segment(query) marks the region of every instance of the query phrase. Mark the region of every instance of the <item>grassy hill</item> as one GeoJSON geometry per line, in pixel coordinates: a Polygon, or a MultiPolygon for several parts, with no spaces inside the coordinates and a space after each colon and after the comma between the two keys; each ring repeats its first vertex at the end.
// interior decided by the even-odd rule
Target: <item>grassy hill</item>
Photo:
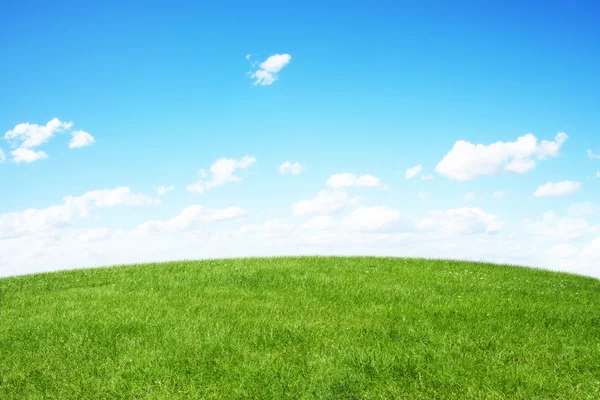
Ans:
{"type": "Polygon", "coordinates": [[[114,399],[118,398],[185,399],[313,399],[438,399],[600,399],[600,280],[531,269],[474,263],[392,258],[329,258],[307,257],[179,262],[71,271],[0,279],[0,399],[114,399]]]}

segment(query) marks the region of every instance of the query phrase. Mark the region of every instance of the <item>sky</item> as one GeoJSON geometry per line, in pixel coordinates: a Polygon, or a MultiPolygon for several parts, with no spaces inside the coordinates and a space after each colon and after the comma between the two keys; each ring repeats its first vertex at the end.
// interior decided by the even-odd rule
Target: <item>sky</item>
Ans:
{"type": "Polygon", "coordinates": [[[532,266],[600,277],[600,25],[600,6],[596,1],[510,2],[466,1],[322,2],[125,2],[27,1],[2,1],[0,15],[0,276],[140,262],[227,257],[317,254],[399,256],[460,259],[532,266]]]}

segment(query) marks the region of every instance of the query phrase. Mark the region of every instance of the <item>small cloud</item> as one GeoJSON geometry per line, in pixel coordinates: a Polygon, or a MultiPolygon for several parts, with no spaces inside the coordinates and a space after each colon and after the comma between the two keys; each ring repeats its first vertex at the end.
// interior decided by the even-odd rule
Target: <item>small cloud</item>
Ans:
{"type": "Polygon", "coordinates": [[[311,215],[327,215],[336,214],[342,211],[349,205],[357,203],[359,199],[357,198],[350,198],[343,190],[333,190],[335,191],[322,190],[315,198],[308,200],[302,200],[292,205],[292,211],[294,216],[311,215]]]}
{"type": "Polygon", "coordinates": [[[72,138],[67,146],[72,149],[77,148],[85,147],[95,143],[94,137],[89,133],[82,130],[76,130],[71,133],[72,138]]]}
{"type": "Polygon", "coordinates": [[[251,56],[251,54],[246,54],[245,58],[247,59],[245,60],[250,60],[251,56]]]}
{"type": "Polygon", "coordinates": [[[425,174],[421,176],[421,179],[424,180],[432,180],[434,179],[433,175],[429,174],[425,174]]]}
{"type": "Polygon", "coordinates": [[[270,85],[278,79],[278,74],[290,61],[292,57],[288,54],[276,54],[271,56],[261,63],[258,70],[254,71],[250,76],[255,79],[254,85],[270,85]]]}
{"type": "Polygon", "coordinates": [[[48,156],[45,152],[41,151],[35,151],[24,147],[20,147],[11,152],[12,158],[13,163],[22,163],[20,162],[31,163],[40,160],[48,158],[48,156]]]}
{"type": "Polygon", "coordinates": [[[427,200],[429,197],[429,193],[422,191],[421,190],[418,194],[419,199],[422,200],[427,200]]]}
{"type": "Polygon", "coordinates": [[[505,196],[505,193],[501,191],[496,191],[492,193],[492,197],[495,198],[501,198],[505,196]]]}
{"type": "Polygon", "coordinates": [[[158,195],[161,196],[165,194],[170,191],[172,191],[176,188],[172,185],[168,186],[161,186],[163,185],[156,187],[155,189],[158,195]]]}
{"type": "MultiPolygon", "coordinates": [[[[36,149],[54,137],[56,133],[69,130],[73,127],[73,122],[69,121],[61,121],[57,118],[53,118],[44,125],[25,123],[18,124],[11,130],[7,131],[4,135],[4,139],[10,142],[14,150],[10,151],[13,163],[29,163],[48,158],[48,155],[43,151],[36,149]]],[[[72,138],[68,144],[69,148],[85,147],[95,142],[94,138],[88,133],[81,130],[71,132],[72,138]]]]}
{"type": "Polygon", "coordinates": [[[573,182],[569,180],[555,183],[553,182],[549,182],[541,186],[534,192],[534,196],[538,197],[561,196],[568,195],[580,190],[581,186],[580,182],[573,182]]]}
{"type": "Polygon", "coordinates": [[[596,154],[591,151],[593,150],[588,149],[587,152],[588,157],[591,159],[600,159],[600,154],[596,154]]]}
{"type": "MultiPolygon", "coordinates": [[[[247,156],[246,156],[238,160],[235,159],[221,158],[215,161],[211,166],[209,170],[211,175],[211,179],[207,181],[205,180],[200,180],[192,184],[187,185],[186,189],[190,192],[202,193],[206,190],[232,182],[238,182],[243,179],[233,174],[237,169],[245,169],[252,165],[256,162],[256,158],[247,156]]],[[[206,178],[208,174],[203,168],[198,173],[201,178],[206,178]]]]}
{"type": "Polygon", "coordinates": [[[380,178],[367,174],[363,175],[359,177],[351,173],[341,173],[332,175],[327,181],[327,185],[335,189],[341,189],[350,187],[363,188],[373,188],[377,187],[386,188],[387,186],[383,184],[380,178]]]}
{"type": "Polygon", "coordinates": [[[4,162],[6,158],[5,154],[1,148],[0,149],[0,163],[3,163],[4,162]]]}
{"type": "Polygon", "coordinates": [[[600,171],[596,172],[596,177],[599,178],[600,178],[600,171]]]}
{"type": "Polygon", "coordinates": [[[471,192],[470,192],[466,194],[464,198],[467,201],[471,201],[475,200],[476,196],[475,193],[471,192]]]}
{"type": "Polygon", "coordinates": [[[407,169],[405,173],[405,178],[407,179],[411,179],[418,175],[422,170],[422,165],[420,164],[413,167],[407,169]]]}
{"type": "Polygon", "coordinates": [[[549,157],[556,157],[568,137],[566,133],[560,131],[555,137],[554,141],[543,140],[539,142],[534,135],[529,134],[519,137],[515,142],[498,142],[487,145],[481,144],[474,144],[464,140],[457,141],[452,148],[437,165],[435,171],[451,179],[459,181],[468,181],[484,176],[494,175],[503,172],[509,172],[519,174],[524,174],[532,169],[537,165],[534,159],[543,160],[549,157]]]}
{"type": "Polygon", "coordinates": [[[299,162],[292,163],[288,161],[283,162],[279,167],[279,173],[282,174],[288,174],[297,175],[301,173],[305,168],[306,167],[302,166],[299,162]]]}

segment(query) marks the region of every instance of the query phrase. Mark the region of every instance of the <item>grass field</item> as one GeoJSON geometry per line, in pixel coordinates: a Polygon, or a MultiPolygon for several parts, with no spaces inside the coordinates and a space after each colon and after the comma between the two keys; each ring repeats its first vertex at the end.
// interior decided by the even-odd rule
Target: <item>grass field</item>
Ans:
{"type": "Polygon", "coordinates": [[[600,399],[600,280],[531,269],[462,262],[383,258],[328,258],[308,257],[178,262],[71,271],[0,279],[0,399],[238,399],[600,399]]]}

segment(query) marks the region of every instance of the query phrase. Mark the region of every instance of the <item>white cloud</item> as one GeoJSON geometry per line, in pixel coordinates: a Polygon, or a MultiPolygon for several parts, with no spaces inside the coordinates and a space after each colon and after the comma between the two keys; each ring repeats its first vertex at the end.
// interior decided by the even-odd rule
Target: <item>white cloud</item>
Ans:
{"type": "Polygon", "coordinates": [[[3,163],[6,159],[6,157],[4,152],[0,147],[0,163],[3,163]]]}
{"type": "Polygon", "coordinates": [[[252,224],[243,226],[239,229],[239,233],[245,234],[250,233],[254,234],[258,239],[280,238],[284,237],[290,234],[294,229],[294,225],[286,223],[282,220],[277,219],[273,220],[270,220],[260,224],[252,224]]]}
{"type": "Polygon", "coordinates": [[[349,214],[341,223],[341,228],[345,230],[359,232],[388,232],[397,228],[400,217],[400,212],[393,208],[386,206],[376,206],[374,207],[360,207],[349,214]]]}
{"type": "Polygon", "coordinates": [[[596,232],[600,232],[600,226],[594,226],[584,219],[568,217],[559,217],[552,211],[544,213],[542,220],[534,220],[526,219],[524,222],[524,228],[526,232],[539,239],[543,239],[553,241],[567,242],[580,239],[590,235],[596,232]]]}
{"type": "Polygon", "coordinates": [[[596,177],[599,178],[600,178],[600,171],[596,172],[596,177]]]}
{"type": "Polygon", "coordinates": [[[501,198],[505,196],[505,193],[501,191],[496,191],[492,193],[492,197],[495,198],[501,198]]]}
{"type": "Polygon", "coordinates": [[[384,188],[386,186],[381,182],[380,178],[368,174],[358,177],[351,173],[341,173],[332,175],[327,181],[327,185],[335,189],[340,189],[352,187],[363,188],[371,188],[380,187],[384,188]]]}
{"type": "MultiPolygon", "coordinates": [[[[16,163],[30,163],[47,158],[49,157],[44,151],[36,150],[36,148],[44,144],[54,137],[56,133],[68,130],[73,127],[73,122],[69,122],[61,121],[57,118],[53,118],[44,125],[25,123],[18,124],[13,129],[6,132],[3,138],[12,144],[13,149],[10,153],[12,157],[12,161],[16,163]]],[[[76,148],[88,146],[95,142],[95,140],[90,133],[81,130],[71,132],[72,138],[68,144],[69,148],[76,148]]]]}
{"type": "Polygon", "coordinates": [[[270,85],[278,79],[278,74],[290,61],[292,57],[288,54],[276,54],[271,56],[261,63],[259,69],[253,72],[250,76],[255,79],[254,85],[270,85]]]}
{"type": "Polygon", "coordinates": [[[313,217],[301,226],[301,229],[304,230],[318,231],[329,230],[333,229],[336,225],[335,219],[330,216],[323,215],[321,216],[315,216],[313,217]]]}
{"type": "Polygon", "coordinates": [[[294,216],[311,215],[328,215],[340,212],[349,205],[357,202],[358,198],[351,199],[344,191],[338,190],[328,191],[330,190],[321,190],[314,199],[300,201],[292,205],[292,211],[294,216]]]}
{"type": "Polygon", "coordinates": [[[230,207],[222,209],[212,209],[199,205],[192,205],[187,207],[178,215],[168,220],[153,220],[145,222],[131,233],[138,236],[161,232],[182,232],[200,229],[206,224],[215,222],[241,219],[247,217],[247,212],[239,207],[230,207]]]}
{"type": "Polygon", "coordinates": [[[434,179],[433,175],[429,174],[423,174],[421,177],[422,180],[432,180],[434,179]]]}
{"type": "Polygon", "coordinates": [[[471,201],[475,200],[476,196],[475,193],[471,192],[470,192],[466,194],[464,198],[467,201],[471,201]]]}
{"type": "Polygon", "coordinates": [[[94,137],[89,133],[82,130],[76,130],[71,133],[72,138],[67,146],[72,149],[75,148],[80,148],[88,146],[96,142],[95,141],[94,137]]]}
{"type": "MultiPolygon", "coordinates": [[[[206,190],[232,182],[238,182],[243,179],[233,174],[237,169],[245,169],[252,165],[256,162],[256,158],[247,156],[246,156],[238,160],[235,159],[221,158],[215,161],[211,166],[209,170],[211,174],[211,179],[207,181],[203,180],[187,185],[186,189],[191,192],[202,193],[206,190]]],[[[199,174],[204,179],[207,175],[206,170],[200,169],[199,174]]]]}
{"type": "Polygon", "coordinates": [[[420,164],[415,166],[414,166],[407,169],[405,173],[405,178],[407,179],[411,179],[418,175],[422,170],[422,165],[420,164]]]}
{"type": "Polygon", "coordinates": [[[245,58],[247,59],[245,60],[250,60],[251,56],[251,54],[246,54],[245,58]]]}
{"type": "Polygon", "coordinates": [[[540,160],[557,156],[560,149],[568,137],[563,131],[556,135],[555,141],[542,140],[539,144],[534,134],[527,134],[512,142],[497,142],[489,145],[475,144],[462,140],[457,141],[451,150],[438,164],[435,171],[449,178],[460,181],[468,181],[482,176],[498,174],[502,171],[522,174],[534,168],[536,164],[533,158],[540,160]]]}
{"type": "Polygon", "coordinates": [[[48,158],[48,156],[45,152],[41,151],[35,151],[24,147],[20,147],[10,153],[13,156],[12,161],[16,163],[22,163],[20,162],[31,163],[40,160],[48,158]]]}
{"type": "Polygon", "coordinates": [[[419,199],[422,200],[427,200],[429,197],[429,193],[422,191],[421,190],[418,194],[419,199]]]}
{"type": "Polygon", "coordinates": [[[16,125],[15,128],[6,132],[4,138],[14,142],[20,142],[20,147],[25,148],[31,148],[39,146],[43,144],[53,137],[55,133],[71,128],[74,124],[71,122],[61,122],[58,118],[54,118],[45,125],[41,126],[37,124],[23,123],[16,125]]]}
{"type": "Polygon", "coordinates": [[[154,204],[159,201],[141,194],[135,194],[127,187],[118,187],[111,190],[101,190],[91,191],[79,196],[64,196],[62,203],[42,209],[35,209],[31,208],[27,210],[0,214],[0,238],[20,237],[48,232],[68,225],[76,218],[86,218],[93,208],[113,207],[119,205],[143,205],[154,204]]]}
{"type": "Polygon", "coordinates": [[[535,197],[562,196],[571,194],[580,190],[581,186],[580,182],[575,182],[566,180],[568,181],[556,182],[558,183],[549,182],[538,187],[538,189],[534,193],[535,197]]]}
{"type": "Polygon", "coordinates": [[[587,153],[588,157],[591,159],[600,159],[600,154],[596,154],[589,149],[588,148],[587,153]]]}
{"type": "Polygon", "coordinates": [[[487,213],[478,208],[468,208],[464,207],[460,208],[447,210],[433,210],[429,212],[429,217],[419,220],[416,225],[420,230],[436,230],[451,235],[456,235],[482,233],[496,233],[501,229],[502,223],[497,216],[487,213]]]}
{"type": "Polygon", "coordinates": [[[172,191],[176,188],[172,185],[168,186],[163,186],[161,185],[155,188],[156,191],[159,196],[163,196],[164,195],[170,191],[172,191]]]}
{"type": "Polygon", "coordinates": [[[279,173],[282,174],[288,174],[297,175],[301,173],[304,169],[304,165],[303,167],[299,162],[290,163],[292,162],[286,161],[280,165],[279,168],[279,173]]]}

